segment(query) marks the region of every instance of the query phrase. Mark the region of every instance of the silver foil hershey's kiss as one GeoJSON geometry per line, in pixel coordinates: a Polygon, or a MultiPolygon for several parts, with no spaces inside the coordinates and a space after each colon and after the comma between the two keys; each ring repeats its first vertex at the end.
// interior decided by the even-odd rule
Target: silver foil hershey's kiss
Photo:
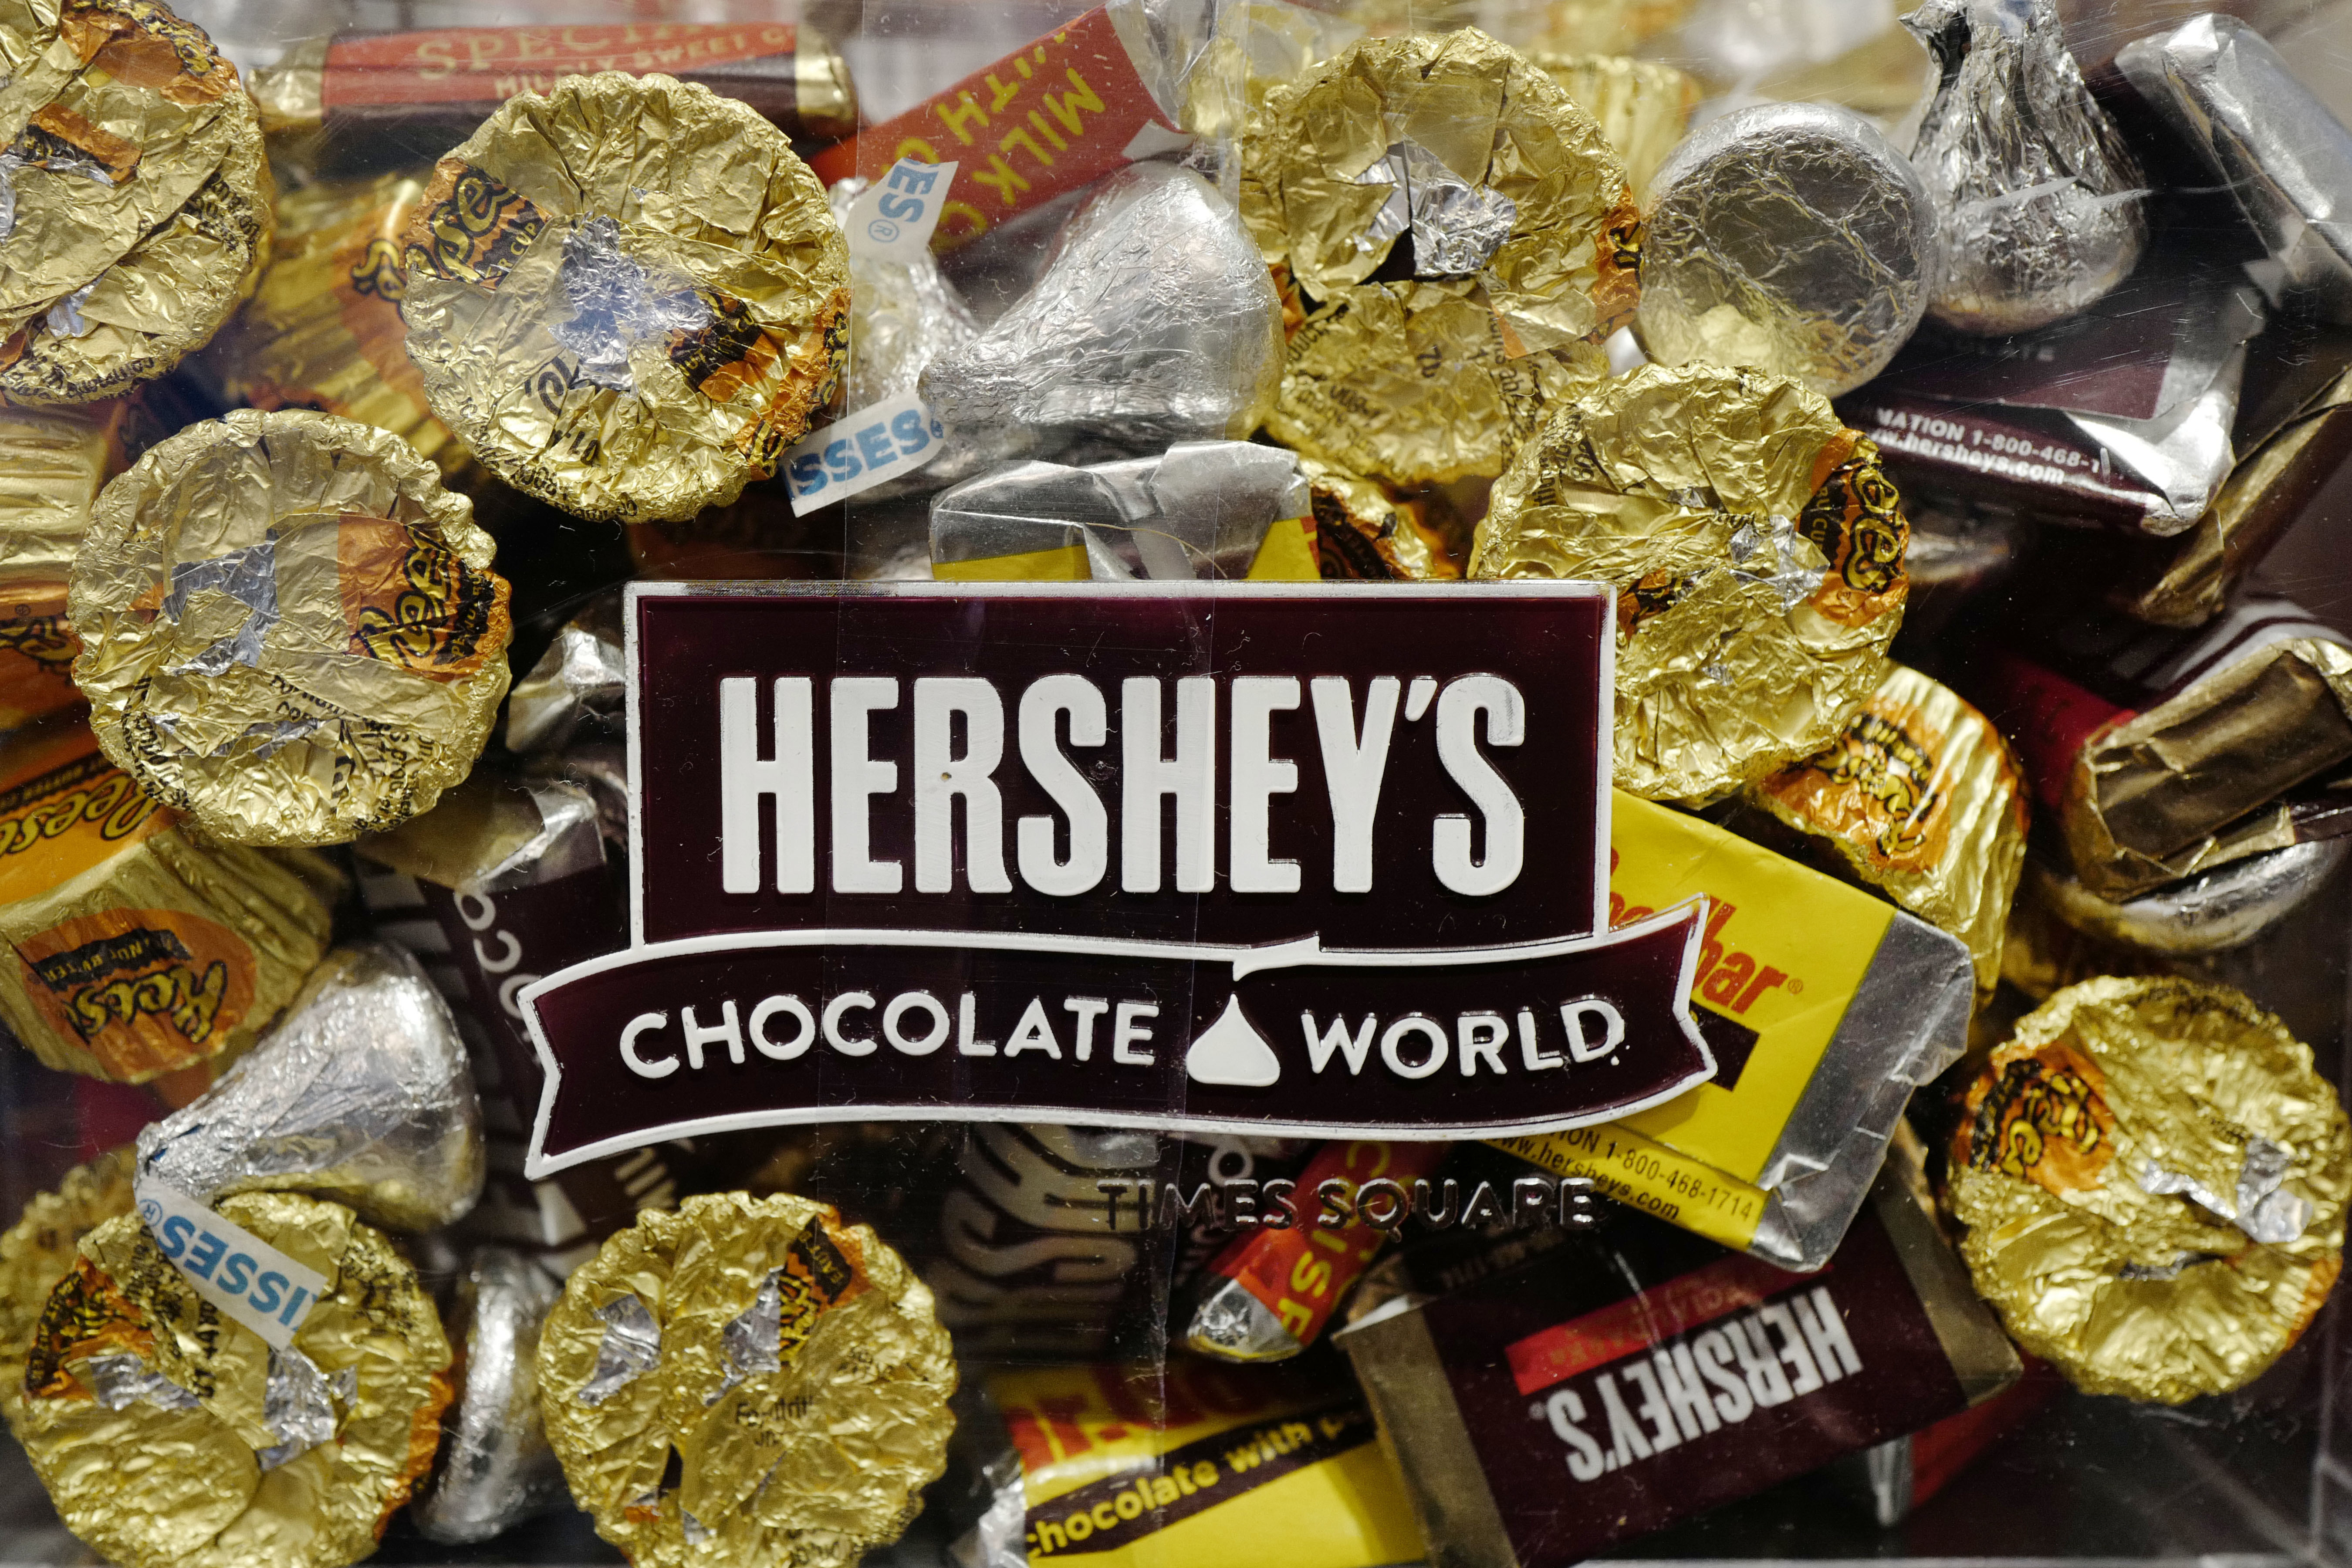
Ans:
{"type": "Polygon", "coordinates": [[[368,942],[330,952],[268,1037],[199,1099],[140,1133],[140,1177],[159,1180],[209,1205],[238,1192],[287,1191],[342,1202],[373,1223],[402,1230],[425,1230],[462,1217],[479,1196],[485,1175],[482,1115],[466,1051],[449,1010],[413,958],[387,945],[368,942]]]}
{"type": "Polygon", "coordinates": [[[1007,426],[1032,426],[1157,447],[1179,441],[1244,437],[1255,428],[1277,388],[1282,352],[1281,305],[1264,261],[1230,203],[1195,173],[1161,163],[1138,163],[1106,180],[1058,237],[1055,253],[1034,286],[977,340],[932,360],[919,378],[922,395],[950,433],[971,438],[1007,426]]]}
{"type": "Polygon", "coordinates": [[[2064,40],[2053,0],[1929,0],[1902,20],[1930,51],[1942,73],[1913,147],[1912,161],[1937,204],[1944,226],[1948,268],[1931,307],[1937,321],[1965,331],[2003,335],[2047,324],[2079,311],[2130,276],[2145,247],[2144,176],[2114,122],[2092,99],[2064,40]]]}
{"type": "Polygon", "coordinates": [[[1078,467],[1035,461],[1002,467],[940,493],[931,503],[931,553],[934,567],[1084,546],[1092,580],[1188,580],[1244,577],[1275,523],[1308,514],[1312,504],[1307,481],[1288,450],[1248,443],[1216,441],[1179,444],[1159,456],[1078,467]]]}
{"type": "Polygon", "coordinates": [[[505,1247],[485,1247],[475,1251],[447,1327],[463,1349],[461,1382],[447,1416],[433,1473],[411,1508],[411,1517],[426,1538],[451,1545],[486,1541],[520,1522],[564,1503],[568,1495],[560,1465],[548,1443],[540,1409],[535,1367],[541,1327],[561,1288],[551,1276],[520,1254],[505,1247]]]}
{"type": "Polygon", "coordinates": [[[529,672],[513,685],[509,700],[505,742],[509,750],[525,757],[562,752],[577,742],[620,741],[625,736],[625,672],[619,590],[594,597],[567,622],[529,672]]]}
{"type": "MultiPolygon", "coordinates": [[[[979,334],[979,323],[959,291],[942,274],[934,255],[926,248],[905,259],[852,247],[850,260],[852,289],[847,407],[859,410],[915,391],[922,370],[933,358],[961,346],[979,334]]],[[[836,221],[847,226],[852,207],[871,183],[854,175],[830,187],[827,196],[836,221]]]]}
{"type": "Polygon", "coordinates": [[[2352,323],[2352,135],[2318,98],[2295,79],[2273,47],[2244,23],[2228,16],[2207,14],[2167,34],[2138,39],[2119,51],[2116,62],[2140,95],[2210,162],[2262,237],[2284,289],[2305,297],[2338,322],[2352,323]]]}
{"type": "Polygon", "coordinates": [[[1670,155],[1654,178],[1643,251],[1639,330],[1650,357],[1669,365],[1695,362],[1758,366],[1801,380],[1829,396],[1848,391],[1873,378],[1917,329],[1940,271],[1935,212],[1916,174],[1865,119],[1835,105],[1782,103],[1759,106],[1723,116],[1693,133],[1670,155]]]}

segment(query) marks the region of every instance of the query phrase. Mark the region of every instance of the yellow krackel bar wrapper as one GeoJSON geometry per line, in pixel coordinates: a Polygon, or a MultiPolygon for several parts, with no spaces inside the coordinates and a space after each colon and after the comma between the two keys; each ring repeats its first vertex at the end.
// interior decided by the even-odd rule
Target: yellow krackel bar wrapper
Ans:
{"type": "Polygon", "coordinates": [[[1217,1568],[1248,1561],[1291,1568],[1364,1568],[1420,1560],[1424,1550],[1395,1468],[1379,1445],[1370,1409],[1350,1381],[1288,1367],[1225,1368],[1192,1362],[1151,1368],[1103,1364],[1021,1370],[991,1376],[985,1389],[1019,1457],[1021,1510],[993,1510],[976,1531],[977,1568],[1010,1568],[1069,1560],[1087,1568],[1217,1568]]]}
{"type": "MultiPolygon", "coordinates": [[[[373,1553],[390,1517],[430,1468],[450,1393],[451,1348],[415,1269],[385,1237],[341,1205],[278,1192],[226,1197],[219,1216],[325,1277],[326,1286],[283,1351],[205,1300],[134,1214],[107,1221],[81,1239],[73,1268],[51,1293],[27,1358],[20,1429],[26,1451],[67,1526],[110,1562],[130,1568],[340,1568],[373,1553]]],[[[207,1237],[184,1247],[191,1268],[201,1258],[207,1237]]],[[[268,1273],[249,1289],[276,1292],[268,1273]]]]}
{"type": "Polygon", "coordinates": [[[71,678],[71,661],[81,647],[72,629],[67,604],[70,568],[102,484],[121,466],[122,430],[131,415],[126,399],[79,407],[28,408],[0,405],[0,730],[11,729],[49,713],[81,706],[84,700],[71,678]]]}
{"type": "Polygon", "coordinates": [[[161,806],[105,757],[85,722],[63,717],[10,734],[0,745],[0,1020],[48,1067],[135,1084],[247,1047],[292,996],[326,949],[332,912],[303,876],[259,850],[198,840],[175,812],[161,806]]]}
{"type": "Polygon", "coordinates": [[[399,436],[450,475],[469,466],[466,448],[431,412],[420,374],[408,356],[400,307],[404,286],[401,242],[425,195],[429,174],[393,174],[375,179],[304,186],[280,194],[268,265],[253,300],[202,356],[226,402],[262,409],[310,408],[351,418],[399,436]]]}
{"type": "Polygon", "coordinates": [[[0,403],[80,403],[115,395],[162,374],[208,340],[254,285],[270,229],[269,180],[257,114],[232,66],[201,30],[147,0],[0,0],[0,184],[10,193],[0,231],[0,403]]]}
{"type": "Polygon", "coordinates": [[[1692,990],[1692,1013],[1717,1061],[1717,1079],[1669,1101],[1616,1122],[1541,1136],[1498,1141],[1498,1146],[1557,1174],[1590,1177],[1604,1194],[1720,1243],[1789,1268],[1816,1268],[1829,1257],[1862,1203],[1910,1093],[1959,1058],[1975,994],[1973,963],[1961,942],[1877,898],[1684,814],[1618,793],[1613,798],[1610,921],[1623,924],[1702,894],[1711,907],[1692,990]]]}
{"type": "Polygon", "coordinates": [[[1990,993],[2000,977],[2005,925],[2024,863],[2027,808],[2017,764],[1991,722],[1944,686],[1906,667],[1889,663],[1885,678],[1829,748],[1751,786],[1748,799],[1795,831],[1825,842],[1858,879],[1927,921],[1963,939],[1971,950],[1979,994],[1990,993]]]}

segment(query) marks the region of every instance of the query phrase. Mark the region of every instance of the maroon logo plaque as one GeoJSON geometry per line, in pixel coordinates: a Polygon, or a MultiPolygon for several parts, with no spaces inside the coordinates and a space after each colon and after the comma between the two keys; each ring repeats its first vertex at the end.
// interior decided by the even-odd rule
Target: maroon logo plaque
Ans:
{"type": "Polygon", "coordinates": [[[1039,1120],[1306,1135],[1498,1136],[1601,1121],[1685,1091],[1716,1070],[1686,1007],[1704,904],[1604,932],[1612,600],[1594,585],[894,584],[740,589],[635,584],[628,589],[633,944],[530,985],[520,998],[546,1079],[530,1154],[532,1177],[656,1140],[748,1127],[842,1119],[1039,1120]]]}

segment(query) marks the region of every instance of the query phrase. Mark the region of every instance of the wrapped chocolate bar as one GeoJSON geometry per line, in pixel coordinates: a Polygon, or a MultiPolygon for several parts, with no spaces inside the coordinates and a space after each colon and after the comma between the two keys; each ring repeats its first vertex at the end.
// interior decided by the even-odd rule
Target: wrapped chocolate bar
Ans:
{"type": "Polygon", "coordinates": [[[392,435],[318,413],[238,410],[163,441],[104,491],[73,571],[69,607],[85,646],[74,667],[102,743],[142,787],[221,841],[279,845],[336,844],[424,811],[473,765],[508,683],[509,584],[489,567],[495,547],[429,463],[392,435]]]}
{"type": "Polygon", "coordinates": [[[2352,1188],[2352,1136],[2334,1089],[2315,1071],[2310,1049],[2239,992],[2180,979],[2099,978],[2067,988],[2021,1021],[1971,1088],[1951,1153],[1949,1205],[1968,1231],[1962,1249],[1978,1285],[2018,1342],[2087,1392],[2170,1403],[2240,1387],[2264,1371],[2311,1323],[2340,1271],[2347,1191],[2352,1188]]]}
{"type": "Polygon", "coordinates": [[[1292,335],[1268,431],[1288,446],[1370,479],[1413,485],[1497,474],[1549,405],[1574,395],[1607,373],[1598,343],[1628,317],[1635,301],[1638,221],[1622,163],[1589,114],[1537,67],[1474,27],[1442,36],[1367,39],[1270,93],[1244,142],[1241,211],[1265,259],[1309,314],[1292,335]]]}
{"type": "Polygon", "coordinates": [[[1614,782],[1646,798],[1713,800],[1829,744],[1879,683],[1884,654],[1902,619],[1906,522],[1872,444],[1841,425],[1824,398],[1778,374],[1698,365],[1643,367],[1566,405],[1513,462],[1476,532],[1468,575],[1479,579],[1599,579],[1619,594],[1614,782]]]}
{"type": "Polygon", "coordinates": [[[1188,170],[1157,163],[1134,165],[1104,182],[1062,230],[1047,269],[1025,295],[979,336],[932,357],[920,374],[921,394],[953,439],[982,444],[1008,428],[1068,437],[1091,435],[1146,447],[1185,441],[1244,438],[1256,428],[1271,401],[1281,364],[1282,304],[1229,204],[1207,181],[1188,170]]]}
{"type": "Polygon", "coordinates": [[[1970,947],[1979,994],[1989,994],[1999,978],[2004,924],[2023,862],[2028,816],[2022,783],[2007,746],[1990,722],[1941,684],[1892,662],[1885,678],[1831,747],[1751,786],[1746,799],[1786,826],[1826,847],[1852,875],[1929,922],[1961,938],[1970,947]]]}
{"type": "Polygon", "coordinates": [[[1655,176],[1643,245],[1639,330],[1646,351],[1659,363],[1754,365],[1801,382],[1825,395],[1840,395],[1874,377],[1918,327],[1943,264],[1936,212],[1916,173],[1865,119],[1833,104],[1769,104],[1741,110],[1710,121],[1677,146],[1655,176]]]}
{"type": "MultiPolygon", "coordinates": [[[[1327,1228],[1318,1217],[1240,1235],[1208,1265],[1208,1281],[1183,1340],[1188,1349],[1217,1359],[1241,1363],[1277,1362],[1297,1355],[1319,1337],[1340,1302],[1382,1247],[1386,1236],[1352,1210],[1348,1224],[1327,1228]]],[[[1324,1184],[1338,1178],[1360,1192],[1365,1183],[1384,1179],[1402,1186],[1429,1177],[1451,1152],[1452,1144],[1364,1139],[1324,1144],[1289,1186],[1301,1194],[1321,1194],[1324,1184]]]]}
{"type": "Polygon", "coordinates": [[[485,1247],[474,1252],[446,1328],[456,1343],[459,1369],[434,1470],[418,1492],[409,1516],[427,1539],[448,1544],[478,1543],[567,1500],[562,1474],[546,1438],[538,1404],[536,1358],[541,1322],[559,1294],[557,1282],[535,1264],[509,1249],[485,1247]]]}
{"type": "Polygon", "coordinates": [[[1430,522],[1428,503],[1421,498],[1400,498],[1381,485],[1303,454],[1297,463],[1308,480],[1321,574],[1328,579],[1426,581],[1460,578],[1461,563],[1445,533],[1430,522]]]}
{"type": "Polygon", "coordinates": [[[1646,207],[1648,191],[1658,168],[1686,133],[1692,111],[1703,95],[1696,79],[1670,64],[1603,54],[1563,54],[1538,50],[1528,58],[1596,121],[1604,140],[1623,161],[1634,200],[1646,207]]]}
{"type": "Polygon", "coordinates": [[[271,189],[254,109],[231,64],[203,32],[151,0],[101,0],[68,6],[17,5],[0,16],[0,61],[9,65],[8,106],[0,116],[13,139],[0,153],[0,403],[81,403],[122,393],[166,371],[212,336],[252,287],[267,248],[271,189]]]}
{"type": "Polygon", "coordinates": [[[295,1191],[336,1200],[372,1222],[404,1230],[425,1230],[457,1220],[470,1208],[483,1188],[484,1163],[481,1110],[454,1019],[413,959],[389,945],[374,944],[331,952],[267,1039],[196,1100],[142,1131],[138,1142],[140,1183],[160,1182],[207,1205],[237,1192],[295,1191]]]}
{"type": "Polygon", "coordinates": [[[0,968],[0,1021],[47,1067],[135,1084],[244,1050],[292,997],[326,948],[332,912],[305,879],[261,851],[200,839],[179,813],[162,806],[105,757],[87,723],[62,715],[0,739],[0,937],[9,951],[0,968]]]}
{"type": "Polygon", "coordinates": [[[1563,1568],[1675,1520],[1741,1497],[1995,1395],[2017,1378],[2019,1362],[1921,1203],[1890,1173],[1822,1275],[1789,1274],[1635,1215],[1541,1253],[1526,1265],[1430,1299],[1412,1292],[1387,1299],[1339,1331],[1419,1520],[1433,1567],[1563,1568]]]}
{"type": "Polygon", "coordinates": [[[0,1415],[14,1434],[19,1426],[24,1394],[26,1364],[51,1290],[75,1266],[80,1239],[106,1221],[132,1212],[134,1152],[124,1146],[67,1172],[55,1191],[36,1194],[16,1224],[0,1235],[0,1415]]]}
{"type": "Polygon", "coordinates": [[[983,1472],[994,1493],[982,1520],[949,1550],[953,1568],[1013,1568],[1081,1553],[1103,1568],[1213,1568],[1244,1558],[1301,1568],[1359,1568],[1420,1560],[1423,1545],[1362,1394],[1329,1369],[1233,1369],[1177,1363],[1163,1366],[1079,1365],[998,1373],[983,1384],[988,1410],[1003,1426],[999,1452],[983,1472]]]}
{"type": "Polygon", "coordinates": [[[603,71],[668,73],[741,101],[789,134],[828,141],[855,132],[858,121],[856,91],[843,57],[813,29],[777,21],[545,27],[459,27],[412,32],[352,33],[295,44],[273,66],[255,72],[251,85],[263,129],[274,135],[312,138],[310,162],[325,176],[427,164],[474,133],[505,100],[520,91],[548,92],[561,77],[603,71]]]}
{"type": "Polygon", "coordinates": [[[748,480],[764,477],[835,395],[844,356],[849,295],[845,247],[816,182],[777,130],[744,106],[667,76],[608,73],[562,79],[547,95],[519,94],[439,164],[404,239],[407,342],[434,412],[509,484],[589,519],[627,521],[683,518],[735,498],[748,480]]]}
{"type": "Polygon", "coordinates": [[[426,190],[425,177],[397,173],[373,180],[300,186],[280,194],[268,265],[254,299],[198,361],[227,402],[263,409],[310,408],[357,420],[403,437],[449,476],[469,465],[465,448],[430,411],[420,375],[407,355],[400,308],[404,284],[400,244],[426,190]]]}
{"type": "Polygon", "coordinates": [[[1934,55],[1942,80],[1919,129],[1911,157],[1941,216],[1948,261],[1931,306],[1937,321],[1967,331],[2003,335],[2046,325],[2079,311],[2132,274],[2147,241],[2143,175],[2115,123],[2092,98],[2066,45],[2055,0],[1927,0],[1903,21],[1934,55]]]}
{"type": "Polygon", "coordinates": [[[639,1568],[674,1568],[690,1560],[762,1561],[791,1552],[812,1563],[849,1564],[866,1548],[895,1541],[919,1508],[918,1493],[942,1472],[957,1368],[928,1290],[867,1227],[845,1226],[833,1209],[785,1194],[760,1200],[735,1194],[689,1198],[677,1212],[645,1214],[572,1275],[541,1331],[538,1382],[544,1421],[575,1500],[639,1568]]]}
{"type": "Polygon", "coordinates": [[[2287,600],[2251,597],[2208,627],[2183,635],[2073,613],[2011,627],[1968,672],[1964,685],[2015,742],[2039,799],[2062,826],[2076,877],[2101,898],[2121,900],[2245,855],[2276,849],[2332,829],[2299,817],[2292,793],[2352,761],[2352,644],[2287,600]]]}
{"type": "Polygon", "coordinates": [[[120,436],[128,410],[119,400],[85,408],[0,408],[0,731],[80,704],[83,700],[70,675],[70,663],[80,646],[68,615],[67,594],[70,567],[101,486],[120,464],[120,436]]]}
{"type": "Polygon", "coordinates": [[[2204,159],[2263,237],[2280,285],[2336,320],[2352,324],[2352,240],[2345,235],[2345,192],[2352,186],[2352,134],[2254,29],[2231,16],[2210,14],[2187,20],[2172,31],[2137,38],[2117,53],[2115,63],[2144,100],[2204,159]]]}
{"type": "Polygon", "coordinates": [[[1906,475],[2071,525],[2094,522],[2161,539],[2190,528],[2212,507],[2234,461],[2233,437],[2251,345],[2269,319],[2260,293],[2235,269],[2188,253],[2175,241],[2097,302],[2043,330],[1999,338],[1972,338],[1938,331],[1925,336],[1865,390],[1841,403],[1841,413],[1873,438],[1906,475]]]}
{"type": "Polygon", "coordinates": [[[67,1526],[108,1561],[131,1568],[227,1568],[265,1562],[294,1568],[338,1568],[373,1553],[385,1524],[432,1461],[451,1351],[414,1269],[386,1238],[338,1205],[278,1192],[229,1197],[201,1235],[185,1216],[164,1220],[155,1235],[133,1214],[110,1220],[83,1238],[74,1268],[51,1294],[27,1360],[20,1431],[26,1453],[67,1526]],[[215,1306],[223,1279],[268,1300],[268,1317],[228,1314],[215,1306]],[[291,1330],[276,1321],[289,1273],[315,1279],[286,1310],[291,1330]]]}
{"type": "Polygon", "coordinates": [[[1716,1079],[1664,1104],[1603,1126],[1500,1141],[1497,1146],[1557,1175],[1588,1178],[1602,1194],[1783,1268],[1815,1269],[1829,1257],[1857,1211],[1915,1087],[1930,1081],[1961,1056],[1976,991],[1972,957],[1960,941],[1881,900],[1694,817],[1618,793],[1612,805],[1611,925],[1627,924],[1698,895],[1709,900],[1708,920],[1691,982],[1691,1014],[1718,1064],[1716,1079]]]}
{"type": "Polygon", "coordinates": [[[1293,456],[1277,448],[1238,442],[1189,442],[1171,447],[1163,455],[1076,468],[1034,460],[997,468],[940,493],[931,503],[931,573],[941,580],[1072,580],[1319,579],[1314,517],[1306,482],[1293,456]]]}

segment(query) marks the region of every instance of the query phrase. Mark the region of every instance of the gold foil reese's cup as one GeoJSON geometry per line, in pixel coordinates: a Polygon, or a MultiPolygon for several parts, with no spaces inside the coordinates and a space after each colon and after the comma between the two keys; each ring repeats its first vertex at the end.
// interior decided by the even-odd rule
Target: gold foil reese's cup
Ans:
{"type": "Polygon", "coordinates": [[[1618,594],[1614,780],[1620,787],[1652,799],[1711,800],[1828,746],[1877,687],[1906,595],[1907,523],[1873,443],[1843,426],[1825,399],[1795,381],[1759,371],[1649,365],[1600,387],[1561,409],[1495,487],[1488,513],[1475,531],[1469,575],[1486,579],[1588,579],[1609,583],[1618,594]]]}
{"type": "Polygon", "coordinates": [[[55,1192],[37,1194],[15,1226],[0,1235],[0,1413],[13,1433],[21,1426],[26,1363],[50,1293],[75,1265],[81,1238],[104,1222],[132,1212],[135,1151],[125,1145],[67,1172],[55,1192]]]}
{"type": "Polygon", "coordinates": [[[74,571],[69,609],[85,646],[74,667],[101,742],[152,795],[189,814],[206,835],[229,842],[293,846],[342,842],[421,813],[471,769],[508,683],[509,584],[490,568],[495,548],[462,498],[445,490],[433,466],[394,436],[321,413],[237,411],[163,441],[106,489],[74,571]]]}
{"type": "Polygon", "coordinates": [[[243,1051],[290,999],[325,951],[332,911],[298,870],[258,850],[199,839],[106,757],[85,722],[62,716],[10,735],[0,746],[0,1019],[47,1067],[133,1084],[243,1051]]]}
{"type": "Polygon", "coordinates": [[[869,1547],[895,1541],[919,1508],[919,1492],[942,1472],[957,1369],[929,1291],[868,1227],[843,1226],[834,1209],[784,1194],[759,1200],[740,1193],[688,1198],[677,1211],[646,1213],[573,1274],[541,1331],[538,1379],[547,1431],[577,1500],[638,1568],[681,1568],[687,1562],[848,1565],[869,1547]]]}
{"type": "Polygon", "coordinates": [[[405,238],[407,342],[435,413],[509,484],[587,518],[631,522],[681,519],[735,498],[748,480],[763,477],[833,398],[846,351],[849,286],[846,247],[816,180],[776,129],[744,106],[667,76],[608,73],[560,79],[548,95],[520,94],[442,163],[405,238]]]}
{"type": "Polygon", "coordinates": [[[127,399],[89,405],[38,408],[0,406],[0,730],[14,728],[47,714],[81,706],[83,700],[71,677],[71,661],[80,647],[68,615],[68,586],[72,560],[89,526],[100,489],[120,465],[122,428],[130,416],[127,399]]]}
{"type": "Polygon", "coordinates": [[[1537,67],[1476,28],[1440,36],[1365,39],[1268,93],[1244,137],[1241,212],[1262,253],[1307,316],[1293,337],[1269,432],[1284,443],[1373,479],[1411,485],[1497,473],[1544,408],[1607,374],[1597,342],[1630,314],[1635,301],[1638,226],[1623,164],[1590,116],[1537,67]]]}
{"type": "Polygon", "coordinates": [[[2100,977],[2068,987],[2021,1020],[1971,1089],[1952,1152],[1949,1202],[1967,1231],[1962,1250],[1977,1284],[2021,1347],[2053,1363],[2084,1391],[2168,1403],[2231,1390],[2255,1378],[2295,1341],[2324,1302],[2341,1268],[2345,1196],[2352,1183],[2352,1138],[2334,1089],[2315,1072],[2311,1050],[2240,992],[2174,977],[2100,977]]]}
{"type": "Polygon", "coordinates": [[[283,1194],[250,1194],[224,1200],[219,1214],[329,1280],[285,1352],[221,1314],[164,1256],[135,1214],[107,1221],[83,1239],[75,1266],[51,1294],[27,1360],[21,1432],[26,1451],[66,1525],[110,1561],[131,1568],[339,1568],[372,1553],[387,1521],[430,1465],[449,1390],[450,1346],[413,1268],[385,1238],[339,1205],[283,1194]]]}
{"type": "Polygon", "coordinates": [[[0,9],[0,68],[10,72],[0,103],[0,403],[79,403],[115,395],[164,372],[210,338],[253,285],[269,233],[269,181],[257,114],[232,66],[201,30],[147,0],[74,0],[0,9]]]}

